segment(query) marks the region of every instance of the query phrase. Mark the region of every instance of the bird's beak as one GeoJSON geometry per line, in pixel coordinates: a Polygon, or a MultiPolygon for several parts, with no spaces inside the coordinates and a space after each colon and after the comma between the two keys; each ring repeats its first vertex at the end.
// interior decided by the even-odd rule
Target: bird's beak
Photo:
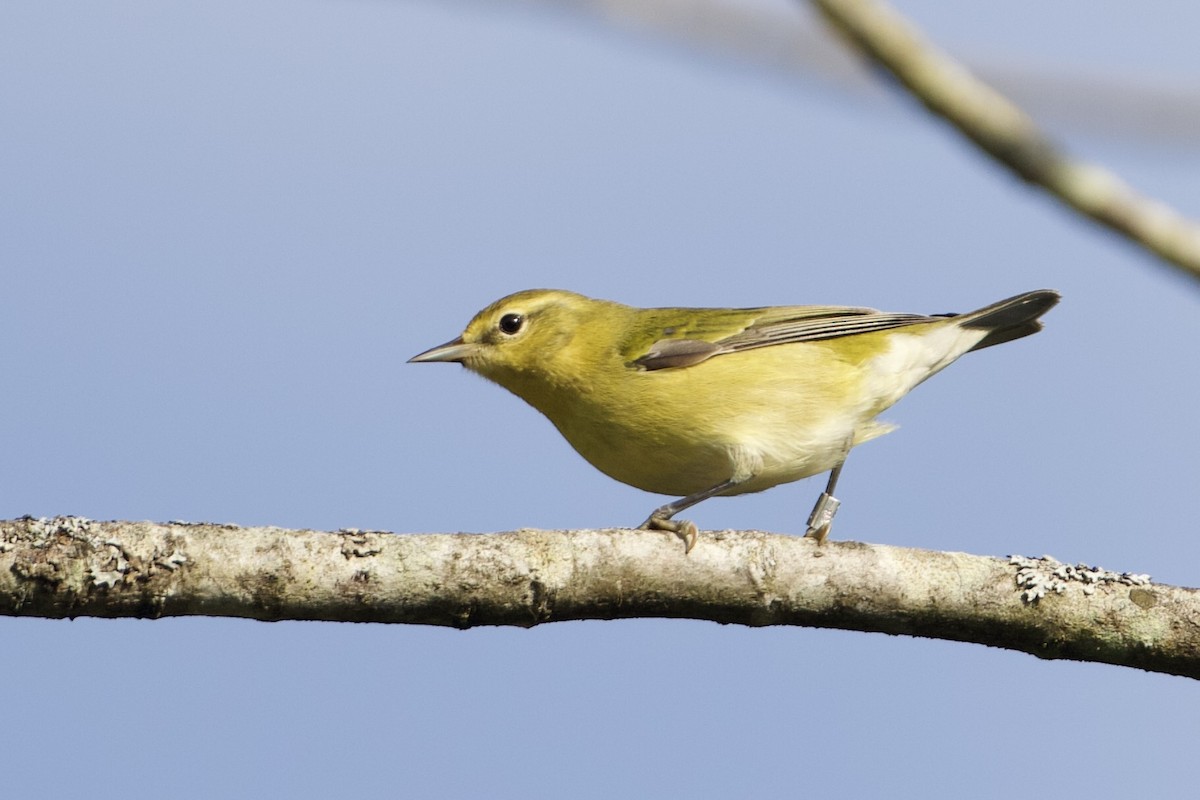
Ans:
{"type": "Polygon", "coordinates": [[[425,351],[409,359],[407,363],[434,362],[461,362],[478,351],[478,346],[471,343],[466,343],[459,337],[453,340],[425,351]]]}

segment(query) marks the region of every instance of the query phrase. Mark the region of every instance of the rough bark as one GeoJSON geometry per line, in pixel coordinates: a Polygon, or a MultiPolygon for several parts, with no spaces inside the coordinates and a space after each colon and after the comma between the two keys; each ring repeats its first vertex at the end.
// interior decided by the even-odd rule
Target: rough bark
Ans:
{"type": "Polygon", "coordinates": [[[705,532],[689,556],[673,533],[628,530],[522,531],[491,534],[398,534],[356,531],[322,532],[190,523],[104,522],[64,517],[0,521],[0,610],[1,614],[58,618],[83,616],[156,618],[181,615],[426,624],[467,628],[483,625],[530,626],[551,621],[653,617],[702,619],[723,623],[827,627],[958,640],[1018,650],[1041,657],[1096,661],[1200,678],[1200,591],[1151,583],[1147,577],[1040,559],[987,557],[848,542],[815,543],[810,539],[751,531],[705,532]]]}

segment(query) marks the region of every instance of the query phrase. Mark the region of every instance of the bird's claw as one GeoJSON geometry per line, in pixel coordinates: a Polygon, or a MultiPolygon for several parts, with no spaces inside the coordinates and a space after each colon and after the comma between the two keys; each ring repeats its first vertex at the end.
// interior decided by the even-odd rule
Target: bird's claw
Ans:
{"type": "Polygon", "coordinates": [[[685,556],[694,548],[698,539],[698,528],[694,523],[688,520],[676,520],[652,515],[638,527],[643,530],[660,530],[673,532],[685,542],[685,556]]]}

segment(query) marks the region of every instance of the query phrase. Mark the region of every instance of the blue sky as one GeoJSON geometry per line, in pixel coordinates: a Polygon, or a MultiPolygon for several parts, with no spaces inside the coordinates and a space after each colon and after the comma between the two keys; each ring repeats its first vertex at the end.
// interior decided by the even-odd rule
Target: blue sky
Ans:
{"type": "MultiPolygon", "coordinates": [[[[971,309],[1026,289],[1057,288],[1065,297],[1038,336],[966,357],[887,413],[900,431],[856,450],[842,478],[836,538],[986,554],[1048,554],[1191,586],[1200,582],[1196,449],[1200,441],[1197,288],[1002,173],[908,104],[850,101],[816,82],[794,80],[519,4],[348,2],[101,2],[0,5],[2,278],[0,516],[74,514],[100,519],[181,519],[330,529],[356,527],[412,532],[632,526],[663,501],[599,475],[522,402],[455,367],[404,364],[408,356],[453,337],[479,307],[516,289],[550,285],[639,305],[853,304],[924,313],[971,309]]],[[[1200,708],[1192,681],[1092,664],[1055,663],[977,646],[855,633],[644,620],[464,632],[410,627],[198,619],[135,621],[1,619],[7,791],[102,797],[389,797],[876,795],[1004,797],[1084,782],[1098,795],[1180,796],[1190,787],[1200,708]]],[[[1052,71],[1090,70],[1148,82],[1195,83],[1197,6],[1164,0],[1137,5],[1020,2],[968,10],[927,2],[902,5],[948,47],[1052,71]]],[[[1200,147],[1164,149],[1061,127],[1067,143],[1193,216],[1200,216],[1200,147]]],[[[688,513],[703,528],[756,528],[799,534],[823,477],[753,495],[707,502],[688,513]]]]}

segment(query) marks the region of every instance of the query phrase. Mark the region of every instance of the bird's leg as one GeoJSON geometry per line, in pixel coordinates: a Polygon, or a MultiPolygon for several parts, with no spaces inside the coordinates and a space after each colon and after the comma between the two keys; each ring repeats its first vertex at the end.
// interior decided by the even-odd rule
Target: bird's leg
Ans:
{"type": "Polygon", "coordinates": [[[808,520],[808,528],[804,536],[816,539],[818,545],[823,544],[827,537],[834,517],[841,503],[832,495],[844,464],[844,460],[831,470],[827,486],[816,502],[808,520]]]}
{"type": "Polygon", "coordinates": [[[658,508],[640,525],[638,529],[672,531],[685,542],[685,556],[695,546],[698,536],[697,526],[692,521],[671,519],[674,515],[704,500],[719,494],[746,480],[730,478],[707,489],[686,496],[658,508]]]}

